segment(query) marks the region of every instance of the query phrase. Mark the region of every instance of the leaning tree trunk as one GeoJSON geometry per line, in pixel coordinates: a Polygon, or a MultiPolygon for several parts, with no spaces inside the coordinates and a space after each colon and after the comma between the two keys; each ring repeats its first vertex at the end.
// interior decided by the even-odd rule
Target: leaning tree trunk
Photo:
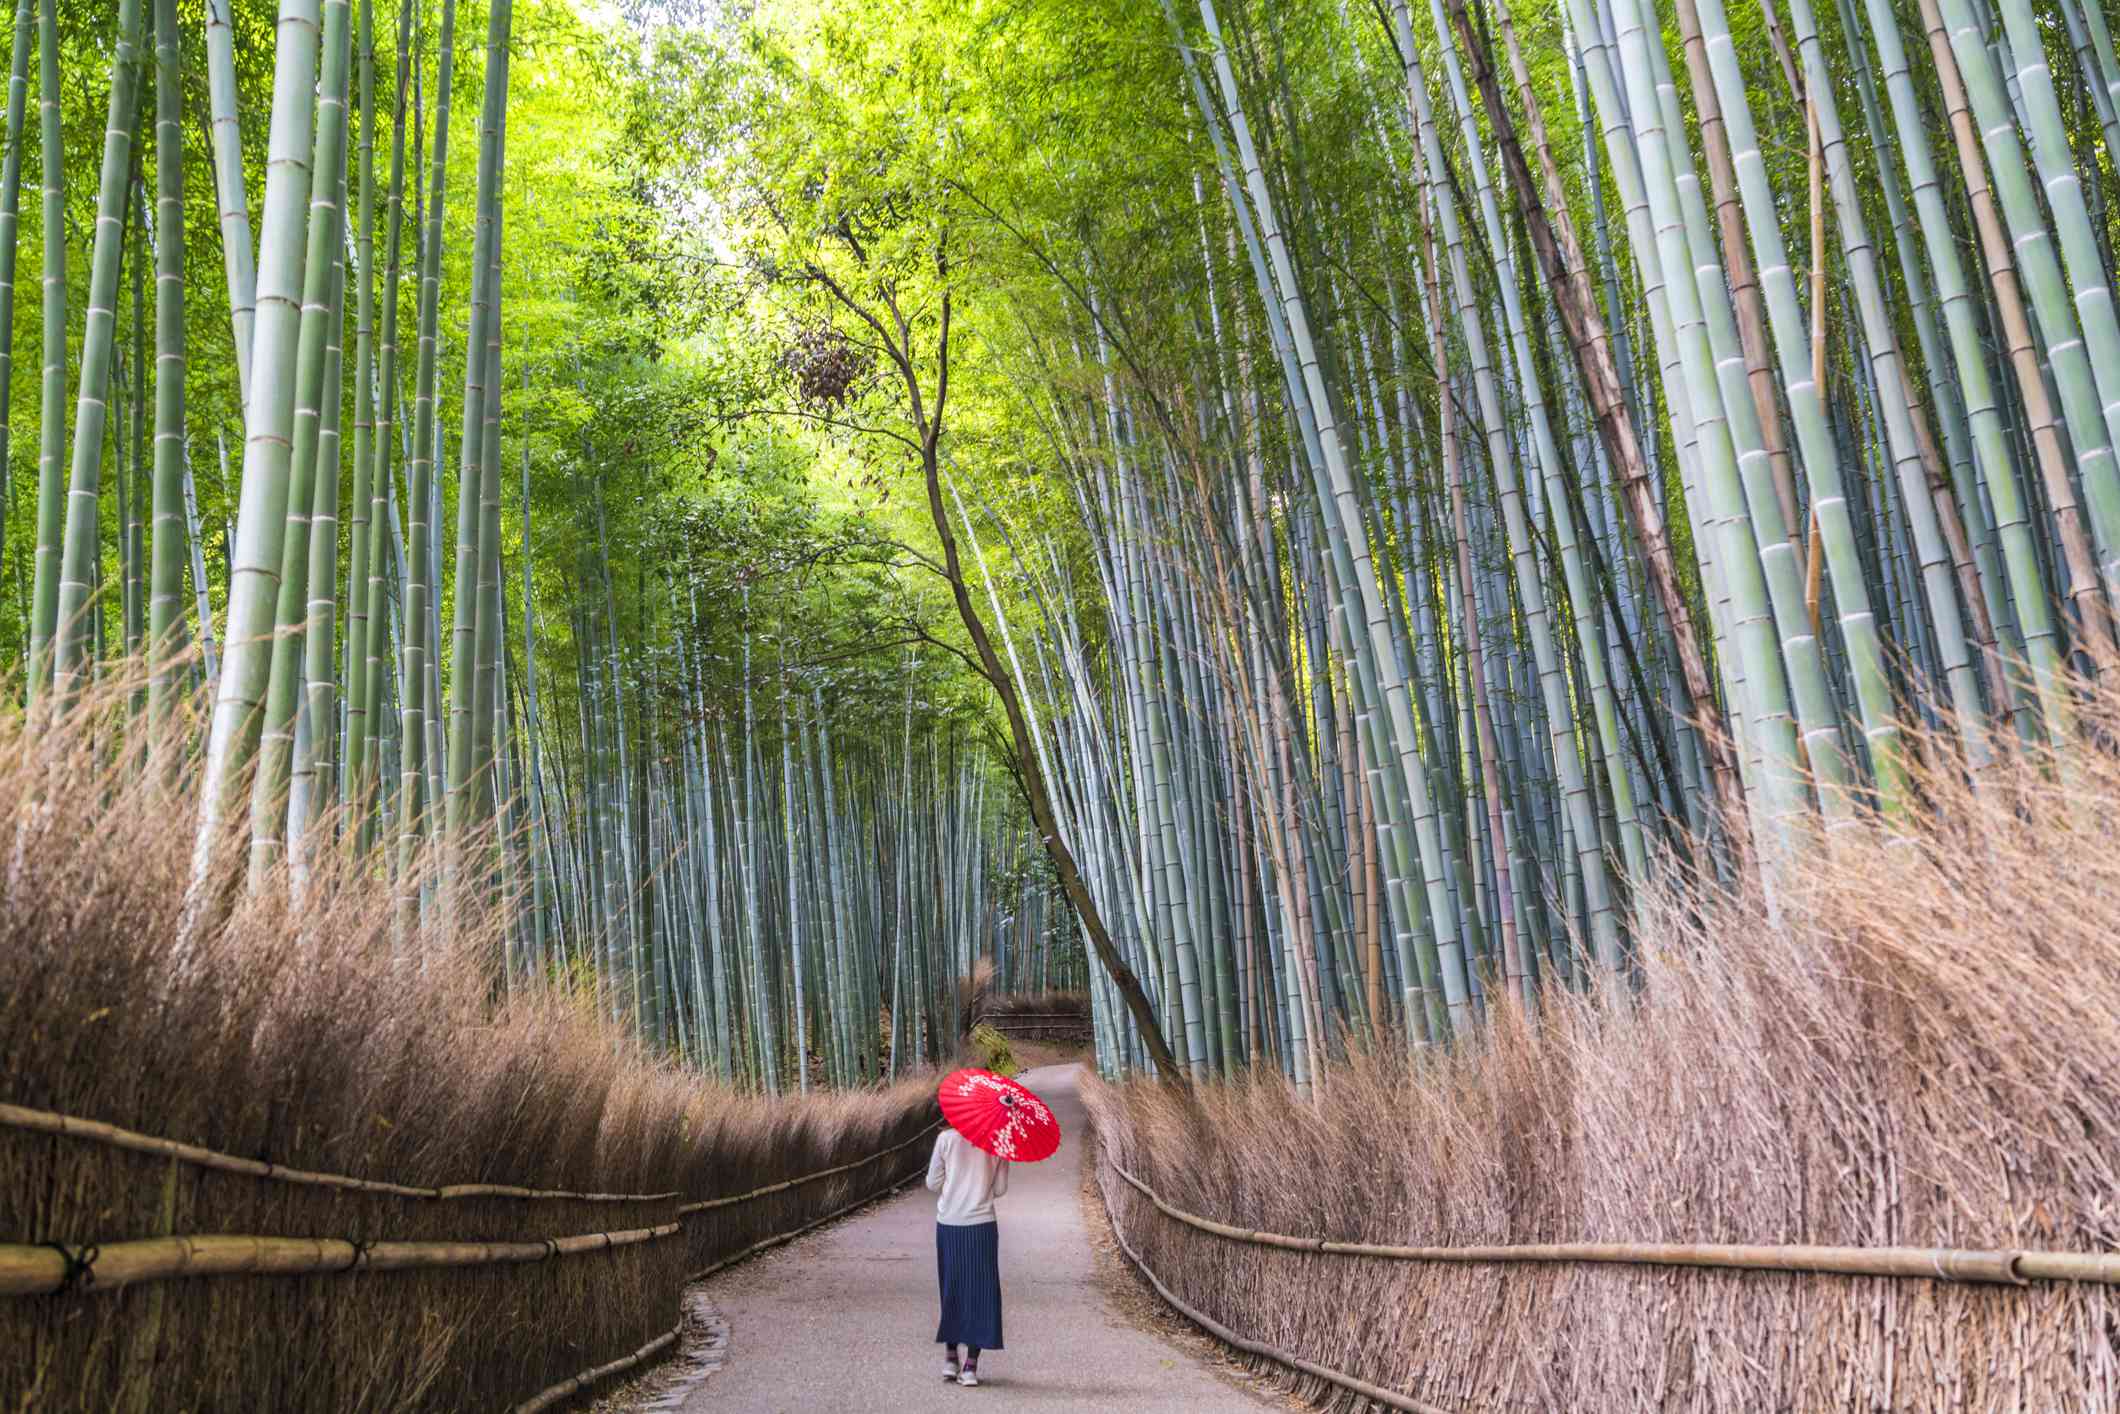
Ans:
{"type": "MultiPolygon", "coordinates": [[[[922,411],[919,391],[908,364],[905,370],[918,426],[930,516],[943,550],[945,572],[957,612],[977,651],[982,672],[999,696],[1008,720],[1016,773],[1048,857],[1101,962],[1124,999],[1158,1073],[1168,1083],[1184,1084],[1184,1075],[1162,1037],[1153,1008],[1139,980],[1121,956],[1090,893],[1071,850],[1062,836],[1013,680],[1001,663],[967,587],[955,536],[942,497],[939,459],[940,411],[932,422],[922,411]]],[[[949,303],[944,297],[940,341],[946,350],[949,331],[949,303]]]]}

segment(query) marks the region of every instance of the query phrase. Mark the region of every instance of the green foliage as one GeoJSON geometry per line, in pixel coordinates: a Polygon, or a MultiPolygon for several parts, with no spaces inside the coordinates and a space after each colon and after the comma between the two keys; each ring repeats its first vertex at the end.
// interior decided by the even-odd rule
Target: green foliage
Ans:
{"type": "Polygon", "coordinates": [[[1015,1055],[1009,1039],[991,1024],[981,1023],[973,1029],[970,1035],[970,1043],[980,1066],[1003,1076],[1011,1077],[1019,1073],[1022,1068],[1015,1055]]]}

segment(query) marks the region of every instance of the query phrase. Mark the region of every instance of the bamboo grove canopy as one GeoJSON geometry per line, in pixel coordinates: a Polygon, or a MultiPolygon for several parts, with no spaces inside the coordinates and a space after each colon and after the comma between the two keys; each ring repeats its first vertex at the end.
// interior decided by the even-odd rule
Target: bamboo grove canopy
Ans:
{"type": "Polygon", "coordinates": [[[1921,809],[1919,781],[2071,740],[2083,687],[2110,669],[2120,566],[2120,323],[2110,292],[2120,160],[2120,54],[2093,0],[1811,0],[767,1],[121,0],[114,7],[18,0],[0,210],[0,628],[25,711],[62,711],[132,674],[142,768],[203,781],[194,881],[297,890],[323,850],[350,851],[396,896],[399,946],[416,952],[481,908],[504,909],[506,985],[570,985],[684,1063],[776,1088],[854,1082],[948,1050],[959,975],[991,956],[1007,988],[1088,987],[1102,1064],[1203,1076],[1260,1062],[1299,1084],[1346,1045],[1443,1043],[1507,998],[1627,983],[1633,895],[1661,870],[1690,869],[1773,905],[1779,862],[1808,831],[1921,809]]]}

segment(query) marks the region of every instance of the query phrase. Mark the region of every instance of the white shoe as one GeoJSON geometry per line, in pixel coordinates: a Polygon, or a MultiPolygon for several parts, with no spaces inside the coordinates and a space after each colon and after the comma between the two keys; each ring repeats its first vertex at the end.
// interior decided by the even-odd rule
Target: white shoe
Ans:
{"type": "Polygon", "coordinates": [[[945,1382],[957,1382],[960,1377],[960,1367],[958,1359],[954,1357],[945,1357],[942,1366],[942,1377],[945,1382]]]}
{"type": "Polygon", "coordinates": [[[976,1387],[980,1384],[974,1365],[965,1365],[956,1377],[956,1382],[961,1387],[976,1387]]]}

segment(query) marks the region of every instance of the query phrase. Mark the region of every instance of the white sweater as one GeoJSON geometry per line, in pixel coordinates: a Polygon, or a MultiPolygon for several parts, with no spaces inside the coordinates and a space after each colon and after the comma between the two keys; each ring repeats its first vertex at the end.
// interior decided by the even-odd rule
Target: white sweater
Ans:
{"type": "Polygon", "coordinates": [[[926,1176],[926,1187],[940,1195],[937,1202],[937,1223],[950,1226],[972,1226],[996,1221],[993,1200],[1007,1192],[1010,1163],[986,1153],[961,1137],[954,1129],[945,1129],[936,1142],[926,1176]]]}

